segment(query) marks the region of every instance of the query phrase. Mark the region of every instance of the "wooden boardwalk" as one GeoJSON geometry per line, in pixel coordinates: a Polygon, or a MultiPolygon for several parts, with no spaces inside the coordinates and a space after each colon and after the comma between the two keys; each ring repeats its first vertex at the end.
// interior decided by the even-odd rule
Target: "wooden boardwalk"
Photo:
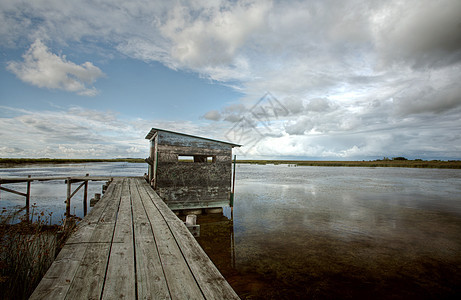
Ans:
{"type": "Polygon", "coordinates": [[[30,299],[238,299],[237,295],[222,276],[185,226],[142,178],[115,178],[102,198],[78,226],[77,230],[69,239],[48,271],[32,295],[30,299]]]}

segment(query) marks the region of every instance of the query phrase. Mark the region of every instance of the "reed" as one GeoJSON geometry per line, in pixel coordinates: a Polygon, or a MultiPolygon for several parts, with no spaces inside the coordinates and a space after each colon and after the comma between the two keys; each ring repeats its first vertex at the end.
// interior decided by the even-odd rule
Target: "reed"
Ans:
{"type": "Polygon", "coordinates": [[[38,212],[34,212],[36,207],[33,207],[31,216],[33,221],[27,220],[25,216],[19,218],[12,212],[5,209],[0,213],[0,281],[1,299],[27,299],[29,297],[44,275],[73,229],[70,227],[65,228],[59,225],[50,225],[52,213],[38,212]]]}

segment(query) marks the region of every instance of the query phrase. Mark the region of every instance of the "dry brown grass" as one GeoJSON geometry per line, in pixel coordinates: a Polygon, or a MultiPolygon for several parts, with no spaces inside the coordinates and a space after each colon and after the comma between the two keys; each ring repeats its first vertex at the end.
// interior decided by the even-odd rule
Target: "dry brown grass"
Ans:
{"type": "Polygon", "coordinates": [[[47,214],[43,212],[37,213],[32,213],[32,222],[28,221],[25,215],[18,219],[16,215],[12,217],[13,212],[4,209],[0,215],[0,283],[0,299],[27,299],[31,294],[40,281],[55,258],[60,249],[73,229],[69,227],[64,230],[63,226],[57,225],[50,225],[51,214],[47,214]]]}
{"type": "Polygon", "coordinates": [[[237,163],[263,164],[287,164],[301,166],[312,166],[335,167],[391,167],[414,168],[432,168],[455,169],[461,169],[461,160],[453,161],[445,161],[435,160],[431,161],[415,160],[387,160],[365,161],[313,161],[281,160],[238,160],[237,163]]]}

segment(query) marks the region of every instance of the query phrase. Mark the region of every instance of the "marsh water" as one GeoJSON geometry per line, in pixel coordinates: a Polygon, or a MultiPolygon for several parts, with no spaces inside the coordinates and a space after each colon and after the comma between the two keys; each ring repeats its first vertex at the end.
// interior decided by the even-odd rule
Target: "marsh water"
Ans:
{"type": "Polygon", "coordinates": [[[202,215],[198,220],[202,227],[199,242],[240,296],[245,299],[371,299],[437,299],[458,298],[461,294],[461,170],[386,168],[306,167],[290,167],[286,165],[238,165],[235,204],[232,221],[220,216],[202,215]]]}
{"type": "MultiPolygon", "coordinates": [[[[232,214],[229,208],[224,210],[224,215],[203,215],[198,218],[201,229],[200,244],[242,299],[346,299],[350,298],[407,299],[441,299],[458,298],[461,294],[461,170],[384,168],[320,167],[294,167],[286,165],[252,165],[238,164],[235,203],[232,214]]],[[[146,170],[145,164],[113,163],[43,166],[24,168],[0,169],[0,176],[53,175],[59,176],[82,175],[142,176],[146,170]]],[[[58,215],[63,213],[66,188],[62,182],[32,183],[32,202],[53,211],[58,215]]],[[[23,198],[2,192],[0,199],[0,207],[22,205],[23,198]]],[[[77,194],[72,206],[76,214],[81,213],[81,196],[77,194]]],[[[90,195],[101,190],[101,183],[94,182],[90,187],[90,195]]],[[[18,184],[17,189],[23,188],[24,184],[18,184]]]]}

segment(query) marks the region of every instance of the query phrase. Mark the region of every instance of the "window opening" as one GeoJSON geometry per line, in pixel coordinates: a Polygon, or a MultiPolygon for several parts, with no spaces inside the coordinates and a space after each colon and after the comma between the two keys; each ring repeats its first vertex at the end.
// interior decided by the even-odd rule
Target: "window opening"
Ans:
{"type": "Polygon", "coordinates": [[[206,163],[215,163],[216,161],[216,157],[214,154],[213,156],[209,155],[178,155],[178,162],[187,162],[206,163]]]}

